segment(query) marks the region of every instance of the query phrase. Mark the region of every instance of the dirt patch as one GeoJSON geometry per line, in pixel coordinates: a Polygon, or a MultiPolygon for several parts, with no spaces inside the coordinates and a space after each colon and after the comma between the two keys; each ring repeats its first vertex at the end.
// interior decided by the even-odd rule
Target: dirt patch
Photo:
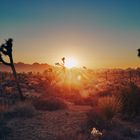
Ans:
{"type": "Polygon", "coordinates": [[[82,130],[81,126],[83,126],[85,122],[86,118],[86,114],[72,111],[64,110],[60,110],[62,111],[48,112],[40,112],[40,114],[30,119],[24,119],[22,118],[18,119],[14,119],[10,121],[9,120],[8,127],[13,129],[12,130],[13,133],[6,139],[11,140],[19,140],[17,139],[24,140],[46,140],[44,139],[51,140],[56,140],[57,136],[64,134],[71,133],[78,133],[82,130]]]}

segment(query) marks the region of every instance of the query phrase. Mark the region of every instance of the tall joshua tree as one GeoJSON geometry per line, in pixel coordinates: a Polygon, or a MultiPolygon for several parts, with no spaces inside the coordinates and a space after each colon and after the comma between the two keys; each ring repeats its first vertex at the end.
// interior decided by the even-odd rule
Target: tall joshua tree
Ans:
{"type": "Polygon", "coordinates": [[[24,97],[21,90],[17,76],[16,70],[14,65],[12,53],[13,41],[12,37],[11,39],[10,37],[7,41],[6,39],[6,42],[0,46],[0,62],[1,62],[5,65],[10,66],[12,70],[14,78],[15,78],[15,80],[19,94],[21,101],[22,99],[23,101],[24,97]],[[2,56],[4,55],[9,57],[9,62],[6,62],[3,58],[2,56]]]}

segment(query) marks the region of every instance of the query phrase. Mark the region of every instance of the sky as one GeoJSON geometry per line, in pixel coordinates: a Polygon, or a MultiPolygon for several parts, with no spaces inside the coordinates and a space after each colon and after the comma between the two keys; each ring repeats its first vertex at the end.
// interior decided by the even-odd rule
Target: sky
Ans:
{"type": "Polygon", "coordinates": [[[53,64],[60,61],[62,57],[71,57],[75,58],[78,62],[78,67],[85,66],[91,68],[117,68],[140,67],[140,60],[137,56],[137,49],[140,48],[140,0],[71,0],[4,0],[0,0],[0,43],[3,43],[5,39],[9,38],[9,37],[14,39],[13,53],[15,62],[33,63],[35,62],[53,64]]]}

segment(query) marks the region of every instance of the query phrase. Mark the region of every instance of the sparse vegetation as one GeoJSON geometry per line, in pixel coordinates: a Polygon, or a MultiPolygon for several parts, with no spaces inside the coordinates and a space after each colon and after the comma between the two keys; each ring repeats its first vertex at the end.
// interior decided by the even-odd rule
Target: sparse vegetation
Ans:
{"type": "MultiPolygon", "coordinates": [[[[37,120],[39,124],[40,124],[42,120],[44,124],[46,118],[51,121],[46,124],[42,127],[41,125],[37,125],[37,129],[39,129],[39,126],[45,131],[49,129],[48,127],[59,127],[65,125],[65,129],[71,134],[57,134],[53,137],[60,139],[85,140],[92,140],[96,138],[90,134],[93,128],[94,128],[102,134],[99,138],[99,140],[114,140],[114,139],[118,140],[122,139],[123,140],[127,139],[129,137],[130,140],[134,137],[138,137],[139,132],[136,133],[135,131],[124,124],[124,126],[119,124],[118,121],[114,121],[116,118],[121,121],[121,119],[126,115],[129,117],[139,117],[139,85],[140,81],[139,80],[134,84],[133,84],[126,80],[130,77],[129,76],[120,81],[119,76],[108,75],[107,82],[100,80],[101,78],[102,80],[101,73],[105,79],[103,71],[99,74],[94,75],[91,71],[84,70],[91,75],[89,79],[83,79],[74,83],[70,84],[68,81],[64,82],[62,77],[52,72],[56,71],[54,69],[50,72],[46,71],[45,74],[25,73],[19,73],[18,75],[20,79],[20,85],[23,91],[25,92],[24,96],[27,100],[21,103],[17,97],[16,87],[15,82],[11,79],[11,73],[4,73],[4,77],[1,82],[0,104],[2,104],[0,114],[0,118],[1,122],[5,122],[0,126],[3,126],[0,132],[3,138],[2,133],[8,135],[11,131],[7,124],[12,121],[15,124],[17,120],[22,120],[23,118],[28,121],[28,119],[32,121],[37,120]],[[75,132],[75,126],[73,127],[74,123],[80,129],[75,132]],[[85,123],[82,126],[76,123],[85,123]],[[70,131],[68,130],[72,127],[73,129],[70,131]],[[62,113],[60,118],[59,112],[62,113]],[[49,126],[54,124],[56,126],[49,126]],[[68,123],[69,127],[68,129],[67,123],[68,123]],[[97,81],[94,79],[99,79],[97,81]],[[72,118],[72,122],[70,122],[72,118]]],[[[69,80],[68,73],[64,80],[69,80]]],[[[74,81],[77,73],[72,77],[74,81]]],[[[26,129],[24,125],[24,122],[22,128],[26,129]]],[[[131,77],[131,81],[135,78],[131,77]]],[[[42,134],[41,138],[45,137],[42,134]]]]}
{"type": "Polygon", "coordinates": [[[105,119],[105,118],[102,113],[100,109],[98,108],[94,108],[94,109],[89,111],[87,114],[87,129],[91,129],[90,130],[94,127],[100,130],[102,130],[108,127],[108,125],[107,127],[108,123],[105,119]]]}
{"type": "Polygon", "coordinates": [[[33,104],[37,110],[41,110],[52,111],[62,109],[66,109],[67,108],[67,104],[61,99],[56,97],[49,97],[47,98],[36,98],[33,102],[33,104]]]}
{"type": "Polygon", "coordinates": [[[32,117],[37,113],[34,107],[31,103],[26,101],[27,102],[20,102],[15,104],[14,106],[10,107],[8,111],[6,112],[5,113],[5,117],[10,119],[13,118],[17,117],[20,118],[31,118],[32,117]]]}

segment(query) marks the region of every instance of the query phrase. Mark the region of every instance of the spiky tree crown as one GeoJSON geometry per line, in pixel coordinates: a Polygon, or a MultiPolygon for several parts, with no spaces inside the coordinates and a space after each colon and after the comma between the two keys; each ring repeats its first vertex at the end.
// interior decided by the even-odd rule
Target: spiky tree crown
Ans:
{"type": "Polygon", "coordinates": [[[2,56],[4,55],[10,57],[12,57],[12,48],[13,44],[11,43],[13,43],[13,39],[11,38],[9,38],[9,39],[5,41],[5,43],[0,46],[0,62],[1,62],[6,65],[9,65],[10,67],[11,63],[5,61],[2,56]]]}

